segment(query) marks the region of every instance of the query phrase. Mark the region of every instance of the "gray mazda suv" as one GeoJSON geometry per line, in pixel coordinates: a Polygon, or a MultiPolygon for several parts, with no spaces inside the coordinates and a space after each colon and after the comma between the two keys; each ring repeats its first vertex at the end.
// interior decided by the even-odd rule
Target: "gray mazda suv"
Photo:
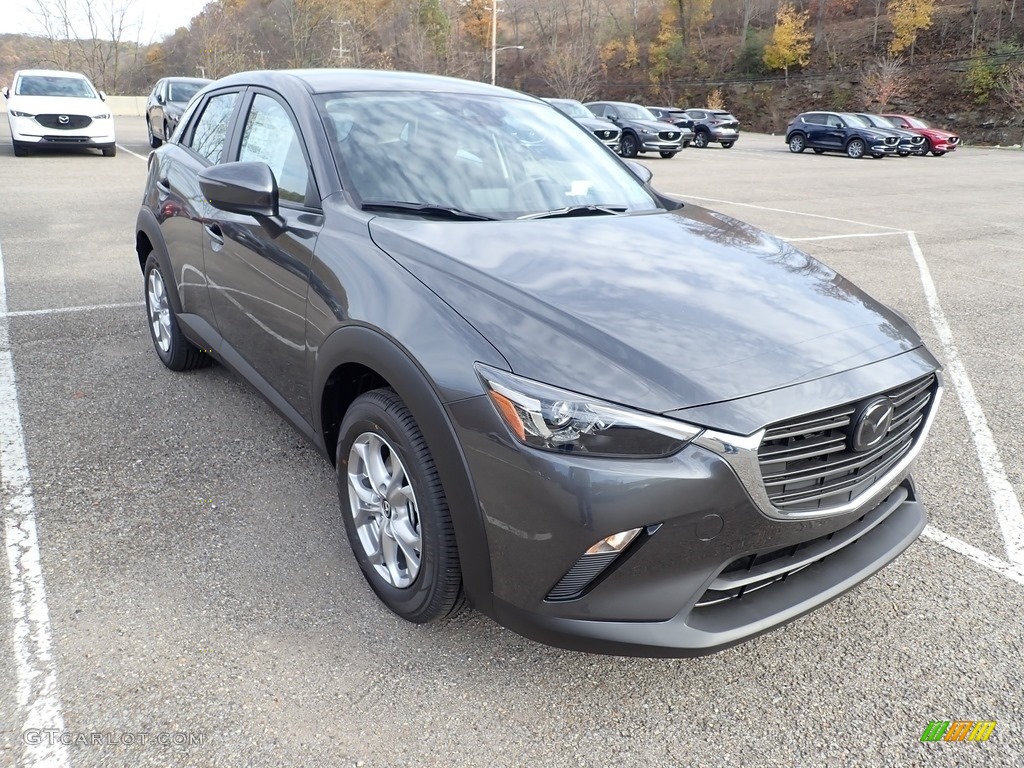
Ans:
{"type": "Polygon", "coordinates": [[[777,627],[837,597],[888,564],[918,538],[927,516],[908,473],[933,420],[942,387],[937,363],[905,320],[808,255],[746,223],[657,193],[646,170],[614,156],[553,107],[523,94],[463,80],[385,71],[312,70],[237,74],[215,82],[191,103],[172,139],[152,154],[135,236],[149,327],[157,358],[176,372],[217,360],[234,370],[336,467],[341,519],[368,587],[397,615],[418,624],[448,616],[466,603],[524,636],[562,647],[623,655],[684,656],[715,652],[777,627]]]}

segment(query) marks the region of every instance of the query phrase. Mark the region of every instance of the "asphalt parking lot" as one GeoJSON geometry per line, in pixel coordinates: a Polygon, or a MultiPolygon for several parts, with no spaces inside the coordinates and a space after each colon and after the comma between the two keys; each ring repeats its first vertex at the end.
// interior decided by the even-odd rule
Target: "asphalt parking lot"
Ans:
{"type": "Polygon", "coordinates": [[[688,149],[672,160],[647,159],[659,189],[747,221],[793,241],[909,317],[947,368],[945,398],[915,474],[933,522],[923,538],[882,573],[836,601],[787,627],[712,657],[686,660],[622,659],[556,650],[527,641],[473,612],[426,629],[403,623],[377,601],[357,571],[338,514],[333,472],[265,403],[221,367],[174,375],[157,361],[146,327],[133,227],[145,177],[147,146],[142,118],[120,118],[116,159],[81,152],[13,157],[5,120],[0,122],[0,286],[0,419],[7,560],[0,612],[0,764],[20,766],[551,766],[792,766],[1023,765],[1024,761],[1024,564],[1020,499],[1024,493],[1024,247],[1021,237],[1024,151],[966,148],[945,157],[865,159],[789,153],[781,137],[744,135],[735,149],[688,149]],[[920,743],[920,735],[931,720],[994,720],[999,724],[985,743],[920,743]],[[42,603],[33,552],[46,586],[42,603]]]}

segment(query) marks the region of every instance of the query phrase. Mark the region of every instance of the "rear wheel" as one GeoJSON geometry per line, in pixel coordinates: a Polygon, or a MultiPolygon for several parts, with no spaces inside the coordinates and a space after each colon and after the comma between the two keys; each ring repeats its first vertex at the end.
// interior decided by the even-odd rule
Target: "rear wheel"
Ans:
{"type": "Polygon", "coordinates": [[[802,153],[806,147],[806,138],[801,134],[798,133],[791,136],[788,143],[790,151],[794,153],[802,153]]]}
{"type": "Polygon", "coordinates": [[[877,159],[881,159],[885,156],[884,153],[872,153],[872,158],[877,159]]]}
{"type": "Polygon", "coordinates": [[[721,144],[722,148],[726,149],[730,149],[734,144],[734,142],[732,141],[728,141],[726,142],[722,142],[721,144]]]}
{"type": "Polygon", "coordinates": [[[146,308],[150,331],[156,353],[165,366],[174,371],[186,371],[207,365],[211,359],[209,355],[195,347],[181,332],[169,296],[168,289],[158,260],[151,254],[146,263],[144,273],[146,308]]]}
{"type": "Polygon", "coordinates": [[[149,143],[152,148],[156,148],[160,147],[163,143],[161,139],[156,137],[153,133],[151,123],[147,117],[147,131],[148,135],[149,143]]]}
{"type": "Polygon", "coordinates": [[[630,158],[636,157],[639,148],[637,139],[631,132],[623,135],[621,142],[621,152],[623,157],[630,158]]]}
{"type": "Polygon", "coordinates": [[[846,147],[846,152],[850,158],[859,159],[863,157],[866,148],[862,139],[856,138],[850,140],[846,147]]]}
{"type": "Polygon", "coordinates": [[[413,623],[426,623],[457,612],[464,603],[459,557],[454,531],[444,491],[426,441],[410,411],[393,389],[377,389],[359,396],[349,408],[340,427],[336,464],[341,509],[351,547],[365,579],[384,604],[396,614],[413,623]]]}
{"type": "Polygon", "coordinates": [[[660,152],[660,156],[665,159],[669,159],[673,158],[676,154],[676,152],[660,152]]]}
{"type": "Polygon", "coordinates": [[[693,144],[698,148],[704,148],[708,146],[710,137],[707,131],[698,129],[693,140],[693,144]]]}

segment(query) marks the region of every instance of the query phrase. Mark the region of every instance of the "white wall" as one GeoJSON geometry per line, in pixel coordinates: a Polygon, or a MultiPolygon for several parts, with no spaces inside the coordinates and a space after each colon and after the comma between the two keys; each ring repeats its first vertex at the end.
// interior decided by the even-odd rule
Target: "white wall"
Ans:
{"type": "MultiPolygon", "coordinates": [[[[146,96],[137,97],[127,96],[108,96],[106,102],[114,115],[143,116],[145,113],[146,96]]],[[[7,100],[0,97],[0,112],[6,113],[7,109],[7,100]]]]}

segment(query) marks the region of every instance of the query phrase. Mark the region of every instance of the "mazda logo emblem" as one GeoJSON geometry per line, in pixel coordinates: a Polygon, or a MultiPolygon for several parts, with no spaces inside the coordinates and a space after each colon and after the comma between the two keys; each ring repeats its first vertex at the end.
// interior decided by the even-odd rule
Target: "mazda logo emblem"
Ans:
{"type": "Polygon", "coordinates": [[[894,413],[894,405],[888,397],[880,397],[867,403],[862,409],[854,422],[852,450],[859,452],[868,451],[878,446],[883,440],[888,432],[894,413]]]}
{"type": "Polygon", "coordinates": [[[59,115],[58,120],[59,123],[65,125],[69,123],[69,116],[65,115],[59,115]]]}

